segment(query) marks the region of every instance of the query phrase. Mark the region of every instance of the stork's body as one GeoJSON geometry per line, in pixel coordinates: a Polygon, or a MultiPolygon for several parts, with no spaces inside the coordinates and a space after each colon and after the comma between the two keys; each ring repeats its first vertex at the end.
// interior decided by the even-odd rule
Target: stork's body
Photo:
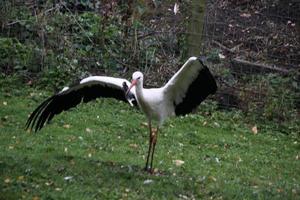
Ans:
{"type": "Polygon", "coordinates": [[[164,101],[164,97],[162,88],[159,88],[145,89],[141,86],[143,85],[137,85],[135,90],[137,101],[139,106],[146,115],[149,120],[154,120],[158,122],[161,125],[167,116],[170,112],[171,111],[167,109],[170,107],[168,106],[166,101],[164,101]]]}
{"type": "Polygon", "coordinates": [[[143,88],[143,81],[144,77],[141,72],[135,72],[132,76],[132,82],[129,88],[130,82],[124,79],[99,76],[90,77],[82,80],[78,85],[71,87],[67,87],[57,94],[44,101],[30,116],[26,124],[27,128],[35,126],[36,131],[42,128],[45,122],[50,121],[54,115],[58,114],[63,111],[75,106],[82,101],[87,102],[98,97],[112,97],[129,103],[132,105],[138,105],[148,118],[149,130],[149,146],[145,170],[152,171],[153,159],[157,137],[158,129],[168,117],[179,115],[184,115],[189,113],[194,109],[210,94],[214,94],[217,88],[215,80],[207,68],[199,58],[195,57],[191,57],[171,79],[163,87],[147,89],[143,88]],[[154,131],[151,126],[153,121],[156,121],[158,126],[154,131]],[[151,161],[149,169],[149,160],[151,154],[151,161]]]}

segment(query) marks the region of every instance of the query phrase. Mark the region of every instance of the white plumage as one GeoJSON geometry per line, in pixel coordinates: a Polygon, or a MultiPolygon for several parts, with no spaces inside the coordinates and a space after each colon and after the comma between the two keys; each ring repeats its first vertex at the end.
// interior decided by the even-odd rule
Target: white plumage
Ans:
{"type": "Polygon", "coordinates": [[[169,116],[175,116],[175,109],[178,104],[182,102],[184,98],[187,94],[187,91],[192,82],[197,78],[199,71],[204,67],[197,61],[198,57],[191,57],[175,75],[168,81],[166,85],[160,88],[156,88],[148,89],[143,88],[143,74],[140,72],[135,72],[132,77],[132,80],[136,80],[135,85],[136,85],[135,91],[138,103],[140,107],[144,112],[147,116],[149,120],[153,119],[158,121],[160,126],[169,116]]]}
{"type": "Polygon", "coordinates": [[[88,102],[99,97],[112,97],[127,102],[132,105],[138,105],[148,118],[149,130],[149,146],[145,170],[152,171],[154,150],[156,145],[158,129],[167,118],[176,115],[183,115],[189,113],[199,105],[209,94],[213,94],[217,88],[215,80],[200,58],[194,57],[190,57],[181,68],[163,87],[157,88],[145,89],[143,86],[144,75],[140,72],[133,73],[131,85],[126,79],[103,76],[93,76],[81,80],[79,84],[71,87],[66,87],[58,93],[49,98],[39,105],[31,115],[26,124],[26,128],[35,128],[36,131],[42,128],[46,122],[50,121],[54,116],[82,102],[88,102]],[[157,129],[152,130],[152,121],[157,121],[158,125],[157,129]],[[151,154],[151,160],[149,169],[149,160],[151,154]]]}

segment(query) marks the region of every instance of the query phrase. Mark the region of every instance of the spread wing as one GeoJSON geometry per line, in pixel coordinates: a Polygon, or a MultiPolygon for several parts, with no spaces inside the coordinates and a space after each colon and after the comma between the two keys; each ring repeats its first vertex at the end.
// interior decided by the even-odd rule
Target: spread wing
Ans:
{"type": "Polygon", "coordinates": [[[172,101],[174,106],[176,115],[184,115],[191,112],[210,94],[214,94],[217,89],[217,85],[214,78],[208,68],[204,64],[201,58],[191,57],[181,68],[168,82],[164,87],[165,97],[170,101],[172,101]]]}
{"type": "Polygon", "coordinates": [[[104,98],[113,98],[129,103],[133,106],[133,105],[137,105],[134,91],[125,96],[129,84],[131,83],[125,79],[117,78],[102,76],[91,76],[80,81],[80,83],[74,86],[70,87],[65,87],[62,91],[50,97],[40,104],[32,113],[28,119],[26,125],[26,129],[30,128],[36,131],[40,130],[46,122],[48,122],[56,115],[71,108],[76,106],[82,102],[86,103],[97,98],[103,97],[104,98]]]}

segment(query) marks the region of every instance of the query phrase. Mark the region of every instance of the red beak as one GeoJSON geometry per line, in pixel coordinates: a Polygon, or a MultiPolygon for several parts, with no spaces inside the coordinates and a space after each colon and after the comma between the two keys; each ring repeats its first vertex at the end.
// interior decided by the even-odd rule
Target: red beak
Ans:
{"type": "Polygon", "coordinates": [[[127,91],[125,95],[127,96],[132,87],[133,87],[137,84],[137,80],[135,79],[133,80],[132,80],[131,84],[127,91]]]}

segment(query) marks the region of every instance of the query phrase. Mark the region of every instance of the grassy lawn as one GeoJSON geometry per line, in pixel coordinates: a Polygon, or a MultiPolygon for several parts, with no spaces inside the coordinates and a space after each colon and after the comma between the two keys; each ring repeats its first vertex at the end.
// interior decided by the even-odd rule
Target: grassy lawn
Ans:
{"type": "Polygon", "coordinates": [[[7,92],[1,89],[0,100],[0,199],[156,199],[300,199],[300,144],[296,139],[282,134],[265,133],[260,131],[256,134],[252,133],[250,125],[240,126],[239,119],[230,118],[223,120],[230,122],[225,125],[223,121],[213,121],[210,116],[192,115],[181,118],[173,118],[165,124],[159,136],[154,166],[161,172],[154,175],[147,174],[143,171],[148,145],[148,129],[142,124],[147,120],[140,112],[112,99],[95,101],[86,105],[81,105],[69,112],[65,112],[58,116],[47,126],[38,133],[24,131],[24,125],[29,114],[50,93],[26,88],[22,91],[7,92]],[[183,165],[176,165],[175,159],[184,161],[183,165]]]}

